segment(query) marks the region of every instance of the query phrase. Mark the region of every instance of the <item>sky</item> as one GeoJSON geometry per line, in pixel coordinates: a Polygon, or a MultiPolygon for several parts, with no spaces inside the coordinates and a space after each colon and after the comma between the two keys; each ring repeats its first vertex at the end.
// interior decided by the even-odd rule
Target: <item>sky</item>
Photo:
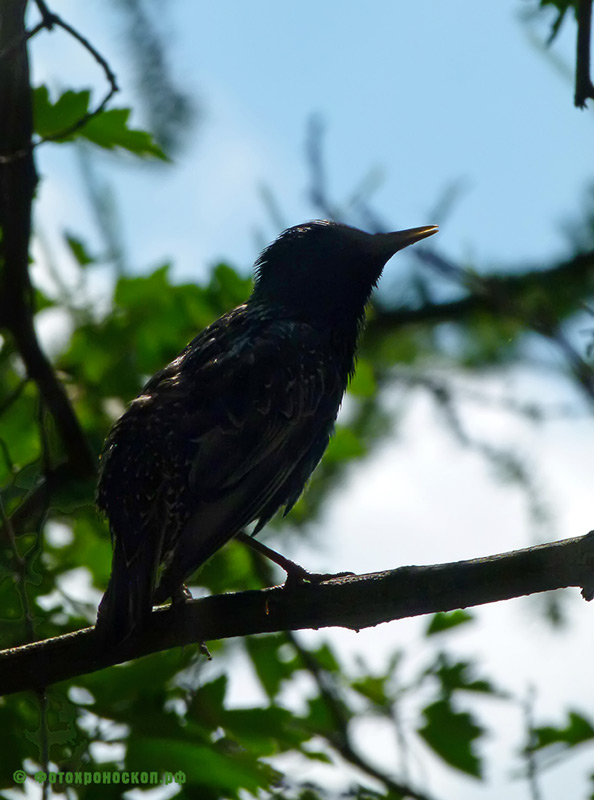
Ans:
{"type": "MultiPolygon", "coordinates": [[[[545,265],[568,251],[565,224],[580,215],[591,174],[593,113],[574,109],[572,77],[575,25],[568,19],[551,51],[534,44],[548,35],[547,24],[520,20],[536,4],[523,0],[478,3],[474,0],[418,0],[414,2],[325,0],[195,3],[179,0],[163,7],[149,3],[170,38],[171,67],[181,84],[192,93],[202,113],[171,168],[126,162],[101,154],[94,160],[98,174],[114,188],[130,263],[138,272],[170,260],[178,280],[203,279],[215,262],[223,258],[248,271],[260,247],[280,232],[261,199],[262,185],[272,193],[286,226],[320,215],[307,198],[309,179],[304,147],[308,120],[316,113],[326,124],[325,166],[332,199],[343,204],[367,178],[377,186],[370,203],[394,229],[440,222],[439,251],[475,269],[513,269],[522,264],[545,265]],[[453,185],[460,190],[451,213],[441,221],[431,216],[440,200],[453,185]]],[[[451,561],[527,546],[533,534],[522,493],[498,482],[479,456],[461,449],[442,429],[432,404],[419,392],[396,439],[388,441],[333,497],[321,521],[317,546],[281,541],[278,546],[314,569],[380,570],[408,563],[451,561]]],[[[539,617],[534,600],[517,600],[480,609],[480,623],[454,636],[451,647],[461,655],[481,657],[487,671],[521,692],[536,687],[536,713],[557,723],[561,707],[591,701],[591,610],[574,593],[566,600],[573,627],[561,636],[551,633],[539,617]]],[[[527,428],[509,415],[490,412],[480,406],[467,408],[467,420],[483,438],[519,446],[556,515],[551,539],[579,535],[591,528],[589,467],[594,431],[591,419],[583,415],[576,422],[560,418],[539,428],[527,428]]],[[[42,181],[37,220],[62,268],[69,271],[59,233],[66,228],[93,243],[98,241],[90,211],[79,201],[80,177],[75,157],[50,143],[37,151],[42,181]]],[[[53,9],[91,38],[116,71],[123,90],[114,105],[134,103],[133,81],[118,13],[103,0],[54,0],[53,9]]],[[[103,89],[101,72],[84,51],[58,32],[38,37],[32,44],[33,78],[57,90],[66,85],[103,89]]],[[[492,706],[484,713],[497,725],[498,739],[488,745],[501,769],[489,786],[478,787],[443,771],[431,776],[434,790],[462,799],[526,798],[526,787],[504,772],[517,742],[508,735],[512,722],[492,706]]],[[[394,645],[418,648],[424,621],[411,619],[361,633],[325,632],[349,659],[362,651],[377,664],[394,645]]],[[[547,374],[521,374],[480,381],[481,391],[572,403],[576,400],[547,374]]],[[[549,775],[545,799],[574,788],[578,798],[591,760],[587,754],[549,775]]],[[[234,692],[245,700],[255,688],[245,665],[237,664],[234,692]]],[[[361,742],[376,751],[385,732],[364,730],[361,742]]],[[[323,635],[310,633],[303,639],[317,643],[323,635]]],[[[98,298],[106,286],[97,280],[98,298]]]]}

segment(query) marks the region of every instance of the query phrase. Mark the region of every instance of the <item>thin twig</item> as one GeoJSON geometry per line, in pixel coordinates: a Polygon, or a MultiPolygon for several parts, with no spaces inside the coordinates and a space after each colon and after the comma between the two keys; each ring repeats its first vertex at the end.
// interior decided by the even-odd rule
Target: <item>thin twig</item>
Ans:
{"type": "Polygon", "coordinates": [[[527,775],[531,800],[541,800],[542,796],[538,780],[538,766],[534,748],[535,740],[533,710],[535,692],[534,687],[530,687],[528,694],[522,705],[523,709],[528,741],[526,746],[523,752],[526,760],[527,768],[527,775]]]}
{"type": "Polygon", "coordinates": [[[60,27],[68,33],[85,48],[102,68],[110,87],[102,101],[94,110],[83,115],[77,122],[60,132],[42,138],[35,146],[47,141],[62,139],[67,137],[84,126],[88,121],[102,112],[110,100],[119,90],[116,77],[108,62],[86,37],[55,13],[49,10],[44,0],[35,0],[41,14],[44,25],[50,31],[54,25],[60,27]]]}
{"type": "Polygon", "coordinates": [[[319,691],[333,722],[332,731],[324,737],[337,752],[349,763],[364,773],[383,784],[389,791],[404,798],[413,798],[413,800],[429,800],[428,795],[394,779],[371,764],[359,754],[353,745],[348,728],[349,721],[338,693],[337,688],[328,673],[321,668],[315,656],[302,646],[291,631],[287,631],[286,636],[299,655],[305,667],[309,671],[317,685],[319,691]]]}
{"type": "Polygon", "coordinates": [[[47,5],[44,0],[36,0],[36,3],[42,16],[42,19],[46,27],[51,30],[54,24],[61,27],[82,44],[102,67],[108,80],[114,91],[118,91],[116,77],[107,61],[87,39],[68,23],[56,14],[48,9],[47,5]]]}
{"type": "Polygon", "coordinates": [[[1,493],[0,494],[0,517],[9,540],[12,551],[14,564],[15,568],[14,573],[14,581],[20,598],[23,611],[26,637],[27,642],[34,641],[35,635],[32,612],[26,588],[27,560],[20,555],[16,541],[13,528],[10,519],[6,513],[1,493]]]}
{"type": "Polygon", "coordinates": [[[309,193],[313,205],[318,207],[323,215],[330,220],[337,220],[341,218],[340,210],[332,206],[328,196],[322,151],[322,140],[324,132],[324,124],[322,118],[314,114],[309,120],[306,141],[306,155],[309,165],[311,176],[311,182],[309,193]]]}
{"type": "MultiPolygon", "coordinates": [[[[5,57],[25,40],[29,39],[42,29],[52,30],[54,26],[60,27],[82,45],[92,56],[101,67],[109,84],[109,88],[101,102],[92,110],[85,113],[74,123],[61,131],[43,137],[29,146],[35,148],[46,142],[65,139],[83,127],[93,118],[99,115],[107,106],[112,97],[119,91],[116,76],[105,57],[94,47],[92,43],[75,28],[49,9],[44,0],[36,0],[36,4],[42,17],[41,22],[21,37],[12,42],[0,53],[0,57],[5,57]]],[[[8,164],[26,156],[30,151],[27,146],[11,153],[0,155],[0,164],[8,164]]]]}
{"type": "MultiPolygon", "coordinates": [[[[46,689],[40,689],[37,693],[39,706],[40,720],[40,736],[41,764],[44,772],[49,773],[49,748],[48,725],[48,699],[46,689]]],[[[47,800],[50,796],[49,792],[51,789],[50,781],[43,781],[42,800],[47,800]]]]}

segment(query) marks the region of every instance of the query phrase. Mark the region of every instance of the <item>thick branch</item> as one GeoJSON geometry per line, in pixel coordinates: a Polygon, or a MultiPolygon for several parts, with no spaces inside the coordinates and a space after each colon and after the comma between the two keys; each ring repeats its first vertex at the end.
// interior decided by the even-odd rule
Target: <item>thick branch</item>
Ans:
{"type": "Polygon", "coordinates": [[[31,206],[37,178],[32,153],[32,134],[33,128],[31,94],[24,22],[26,0],[3,0],[0,18],[0,52],[10,47],[10,55],[0,59],[0,193],[0,323],[11,331],[28,374],[38,385],[44,402],[54,418],[66,450],[71,467],[82,477],[92,475],[95,468],[95,460],[64,389],[39,345],[33,322],[33,292],[29,277],[29,242],[31,230],[31,206]]]}
{"type": "Polygon", "coordinates": [[[571,586],[581,587],[586,600],[594,597],[594,531],[585,536],[475,560],[428,566],[411,566],[369,575],[344,577],[319,584],[305,584],[289,588],[282,587],[215,596],[193,601],[174,609],[162,608],[155,611],[147,631],[116,651],[107,650],[91,628],[40,642],[0,652],[0,694],[38,688],[155,652],[208,640],[287,630],[340,626],[357,630],[397,619],[493,602],[571,586]]]}
{"type": "Polygon", "coordinates": [[[575,94],[574,102],[576,107],[585,108],[587,99],[594,99],[594,88],[590,75],[590,46],[591,34],[592,0],[578,0],[577,17],[578,32],[577,37],[576,75],[575,94]]]}

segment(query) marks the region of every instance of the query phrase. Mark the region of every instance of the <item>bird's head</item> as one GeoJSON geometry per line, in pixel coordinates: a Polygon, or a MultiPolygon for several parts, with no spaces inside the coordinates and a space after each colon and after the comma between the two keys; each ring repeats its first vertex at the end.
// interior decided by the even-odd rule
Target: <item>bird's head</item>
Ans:
{"type": "Polygon", "coordinates": [[[437,225],[425,226],[397,232],[372,234],[342,224],[321,220],[317,220],[287,229],[262,252],[255,265],[255,284],[252,301],[279,307],[298,318],[312,323],[321,322],[337,327],[358,325],[363,318],[365,307],[387,261],[398,251],[437,232],[437,225]]]}

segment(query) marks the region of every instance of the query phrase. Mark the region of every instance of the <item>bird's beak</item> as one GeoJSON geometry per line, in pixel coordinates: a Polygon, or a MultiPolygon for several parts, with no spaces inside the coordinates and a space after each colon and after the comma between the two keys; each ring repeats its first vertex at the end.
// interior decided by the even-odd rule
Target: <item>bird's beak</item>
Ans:
{"type": "Polygon", "coordinates": [[[374,242],[374,247],[388,258],[395,254],[398,251],[406,247],[430,236],[438,232],[438,225],[428,225],[395,232],[375,234],[373,238],[374,242]]]}

